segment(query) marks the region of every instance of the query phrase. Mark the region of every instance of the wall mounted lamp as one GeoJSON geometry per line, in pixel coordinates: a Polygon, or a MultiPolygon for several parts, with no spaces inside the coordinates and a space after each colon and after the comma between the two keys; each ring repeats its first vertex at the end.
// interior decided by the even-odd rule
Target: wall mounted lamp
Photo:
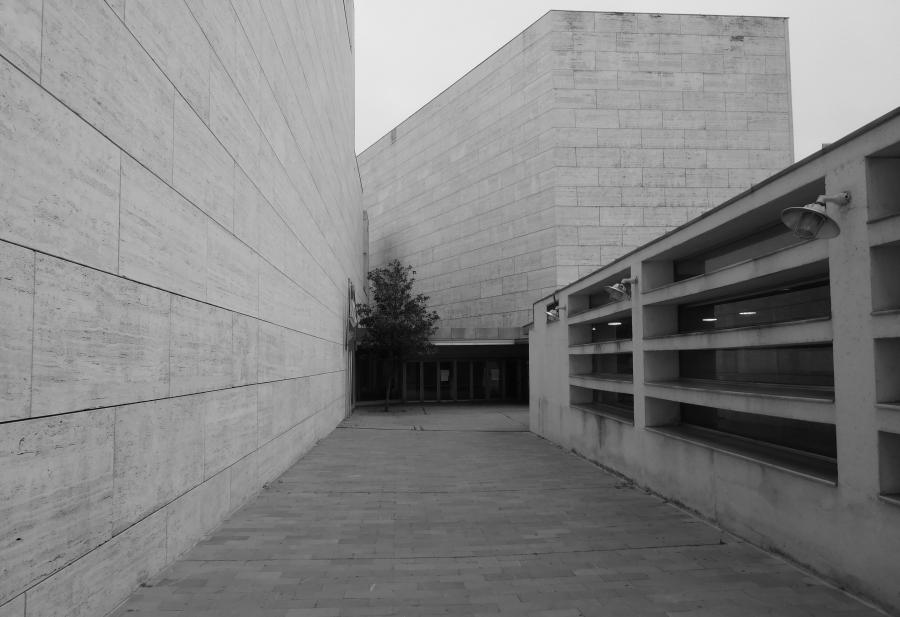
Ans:
{"type": "Polygon", "coordinates": [[[605,286],[604,289],[609,296],[611,301],[616,302],[632,298],[631,297],[631,288],[637,281],[637,277],[633,277],[629,278],[624,278],[618,283],[609,286],[605,286]]]}
{"type": "Polygon", "coordinates": [[[555,294],[551,303],[547,304],[545,308],[545,312],[547,316],[547,322],[549,323],[557,321],[560,319],[559,313],[561,310],[565,310],[565,307],[560,307],[557,299],[555,294]]]}
{"type": "Polygon", "coordinates": [[[840,235],[840,228],[836,221],[827,215],[826,204],[830,202],[842,206],[849,205],[851,197],[849,192],[842,192],[834,195],[820,195],[814,203],[798,207],[790,207],[783,210],[781,214],[781,221],[798,237],[809,240],[817,238],[832,238],[840,235]]]}

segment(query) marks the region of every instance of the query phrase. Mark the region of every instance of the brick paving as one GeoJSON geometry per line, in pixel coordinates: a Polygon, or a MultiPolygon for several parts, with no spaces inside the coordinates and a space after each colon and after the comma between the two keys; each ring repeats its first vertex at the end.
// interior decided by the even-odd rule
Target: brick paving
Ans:
{"type": "Polygon", "coordinates": [[[389,414],[358,412],[250,503],[184,557],[142,588],[113,614],[117,616],[302,617],[400,616],[637,617],[875,616],[881,614],[779,559],[742,542],[527,432],[527,409],[519,407],[415,407],[389,414]]]}

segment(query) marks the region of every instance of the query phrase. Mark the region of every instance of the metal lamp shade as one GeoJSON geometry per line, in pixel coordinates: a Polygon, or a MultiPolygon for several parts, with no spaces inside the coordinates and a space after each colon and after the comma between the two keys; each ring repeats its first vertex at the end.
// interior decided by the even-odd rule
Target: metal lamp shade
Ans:
{"type": "Polygon", "coordinates": [[[825,206],[818,203],[797,207],[790,207],[783,210],[781,216],[782,222],[797,236],[804,239],[825,238],[832,238],[840,235],[840,228],[836,222],[827,215],[825,206]]]}

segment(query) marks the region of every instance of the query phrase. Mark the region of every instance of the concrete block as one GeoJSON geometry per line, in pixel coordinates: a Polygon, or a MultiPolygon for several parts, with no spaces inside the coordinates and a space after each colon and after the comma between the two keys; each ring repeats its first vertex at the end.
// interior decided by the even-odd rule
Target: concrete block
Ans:
{"type": "Polygon", "coordinates": [[[670,110],[662,111],[662,125],[657,128],[676,129],[702,129],[707,128],[707,114],[710,112],[696,111],[670,110]]]}
{"type": "Polygon", "coordinates": [[[173,104],[174,88],[105,2],[69,0],[45,0],[43,9],[42,62],[41,82],[44,87],[114,142],[161,177],[170,180],[172,172],[173,104]]]}
{"type": "Polygon", "coordinates": [[[640,108],[640,101],[639,92],[633,91],[607,90],[600,90],[596,91],[597,108],[603,110],[630,109],[636,109],[640,108]]]}
{"type": "Polygon", "coordinates": [[[190,396],[160,400],[115,408],[114,492],[113,497],[113,533],[118,533],[201,483],[203,479],[203,408],[199,405],[200,397],[190,396]]]}
{"type": "Polygon", "coordinates": [[[572,43],[575,50],[589,51],[593,52],[600,51],[616,51],[616,37],[615,33],[575,32],[572,36],[572,43]]]}
{"type": "Polygon", "coordinates": [[[32,416],[46,415],[100,406],[107,406],[165,397],[169,394],[169,320],[170,296],[164,292],[53,258],[39,255],[36,261],[34,353],[32,383],[32,416]]]}
{"type": "Polygon", "coordinates": [[[659,35],[659,53],[700,54],[704,52],[701,36],[694,34],[665,33],[659,35]]]}
{"type": "Polygon", "coordinates": [[[642,129],[598,129],[598,146],[603,147],[636,148],[642,146],[642,129]]]}
{"type": "Polygon", "coordinates": [[[125,15],[125,23],[146,51],[205,123],[209,123],[209,110],[210,46],[185,2],[177,0],[129,0],[125,15]]]}
{"type": "Polygon", "coordinates": [[[686,208],[680,207],[664,206],[666,207],[656,207],[646,209],[644,215],[644,224],[649,227],[675,227],[684,224],[687,220],[686,208]]]}
{"type": "Polygon", "coordinates": [[[789,91],[789,76],[783,73],[781,74],[753,75],[746,75],[746,90],[750,93],[785,93],[789,91]]]}
{"type": "Polygon", "coordinates": [[[119,271],[123,276],[202,300],[206,298],[206,216],[172,189],[129,157],[122,155],[122,190],[119,271]]]}
{"type": "Polygon", "coordinates": [[[768,97],[766,93],[728,93],[725,97],[725,111],[745,111],[749,112],[756,111],[762,112],[768,110],[768,97]]]}
{"type": "Polygon", "coordinates": [[[227,67],[232,68],[235,63],[235,42],[238,37],[238,26],[236,16],[230,4],[224,4],[216,0],[186,0],[186,4],[192,15],[205,35],[215,53],[227,67]]]}
{"type": "Polygon", "coordinates": [[[5,539],[0,545],[0,603],[6,602],[41,579],[97,547],[111,537],[113,474],[113,410],[100,411],[29,420],[5,425],[0,433],[0,462],[6,478],[0,486],[0,536],[5,539]]]}
{"type": "Polygon", "coordinates": [[[577,206],[617,206],[622,204],[622,199],[621,195],[622,191],[621,187],[609,186],[595,187],[577,187],[577,206]]]}
{"type": "Polygon", "coordinates": [[[702,149],[693,149],[673,150],[664,150],[664,166],[667,168],[701,168],[706,167],[706,151],[702,149]]]}
{"type": "Polygon", "coordinates": [[[773,170],[761,169],[738,169],[732,168],[728,170],[729,172],[729,183],[731,187],[745,189],[766,179],[773,173],[773,170]]]}
{"type": "Polygon", "coordinates": [[[615,90],[617,87],[617,71],[611,70],[575,70],[573,78],[573,87],[577,89],[604,90],[615,90]]]}
{"type": "MultiPolygon", "coordinates": [[[[666,207],[671,211],[675,208],[683,208],[685,212],[682,212],[670,220],[677,221],[673,224],[680,224],[687,221],[689,209],[705,209],[710,205],[706,187],[693,187],[689,188],[665,188],[665,197],[666,207]],[[683,214],[684,220],[678,221],[683,214]]],[[[649,214],[645,214],[645,221],[648,225],[655,224],[652,218],[649,214]]]]}
{"type": "Polygon", "coordinates": [[[786,74],[788,70],[787,56],[765,56],[765,72],[768,74],[786,74]]]}
{"type": "Polygon", "coordinates": [[[3,268],[0,272],[0,314],[4,315],[0,323],[0,422],[29,417],[31,404],[31,378],[34,302],[34,269],[35,255],[32,251],[0,241],[0,262],[3,268]]]}
{"type": "Polygon", "coordinates": [[[749,164],[747,151],[743,150],[709,150],[707,153],[707,166],[712,169],[719,169],[723,168],[736,169],[746,169],[749,164]]]}
{"type": "Polygon", "coordinates": [[[627,187],[640,186],[642,183],[642,170],[635,168],[598,168],[599,182],[599,186],[603,187],[612,186],[627,187]]]}
{"type": "Polygon", "coordinates": [[[575,31],[590,31],[594,30],[594,15],[591,13],[572,11],[559,11],[555,10],[550,13],[551,23],[551,28],[555,30],[559,29],[575,31]]]}
{"type": "Polygon", "coordinates": [[[579,71],[590,71],[594,70],[596,57],[593,51],[566,50],[554,52],[553,57],[553,69],[565,69],[579,71]]]}
{"type": "MultiPolygon", "coordinates": [[[[0,237],[97,268],[115,272],[117,265],[117,248],[119,185],[119,150],[95,130],[62,106],[42,89],[5,62],[0,62],[0,131],[4,136],[4,144],[0,151],[0,165],[6,177],[0,185],[0,201],[5,205],[0,212],[0,237]]],[[[4,5],[0,12],[16,8],[4,5]]]]}
{"type": "Polygon", "coordinates": [[[597,169],[585,168],[558,168],[558,181],[560,185],[575,186],[596,186],[598,182],[598,173],[597,169]]]}
{"type": "Polygon", "coordinates": [[[136,524],[97,549],[39,584],[26,593],[28,615],[38,615],[49,617],[92,617],[109,613],[140,584],[162,569],[166,562],[166,538],[165,511],[160,511],[136,524]]]}
{"type": "Polygon", "coordinates": [[[166,523],[165,550],[169,559],[174,560],[185,553],[222,522],[230,510],[230,478],[228,473],[221,473],[198,486],[175,501],[166,508],[166,523]]]}
{"type": "Polygon", "coordinates": [[[643,216],[644,208],[630,205],[634,203],[631,199],[622,201],[626,204],[621,207],[603,207],[599,208],[599,220],[597,224],[602,227],[607,227],[611,226],[620,227],[639,225],[643,225],[643,216]]]}
{"type": "Polygon", "coordinates": [[[636,16],[638,32],[657,33],[681,33],[680,15],[647,13],[638,13],[636,16]]]}
{"type": "Polygon", "coordinates": [[[770,146],[769,131],[750,131],[732,130],[728,132],[728,145],[729,149],[746,149],[755,150],[760,149],[767,150],[770,146]]]}
{"type": "Polygon", "coordinates": [[[602,247],[598,245],[586,245],[584,246],[563,246],[557,247],[557,258],[559,266],[586,265],[590,265],[598,267],[602,264],[602,247]]]}
{"type": "Polygon", "coordinates": [[[214,221],[207,219],[206,223],[207,245],[206,265],[207,269],[206,298],[210,303],[253,316],[258,315],[259,305],[259,258],[251,249],[214,221]]]}
{"type": "Polygon", "coordinates": [[[790,130],[790,115],[786,112],[750,112],[747,116],[747,128],[751,131],[782,131],[786,132],[790,130]]]}
{"type": "Polygon", "coordinates": [[[786,93],[771,93],[767,95],[767,110],[770,112],[785,112],[790,113],[791,109],[790,102],[790,96],[786,93]]]}
{"type": "Polygon", "coordinates": [[[682,69],[686,72],[703,73],[721,73],[725,72],[725,56],[720,54],[681,54],[682,69]]]}
{"type": "MultiPolygon", "coordinates": [[[[661,168],[650,168],[643,170],[643,186],[648,187],[681,187],[685,186],[685,169],[661,168]]],[[[681,151],[675,151],[680,153],[681,151]]]]}
{"type": "Polygon", "coordinates": [[[578,109],[579,108],[596,108],[596,99],[594,91],[574,89],[572,90],[564,89],[557,89],[553,91],[555,100],[555,105],[562,108],[578,109]]]}
{"type": "Polygon", "coordinates": [[[743,47],[745,55],[776,56],[785,57],[787,53],[787,42],[785,37],[746,36],[743,41],[743,47]]]}
{"type": "MultiPolygon", "coordinates": [[[[596,129],[588,125],[588,126],[572,128],[558,128],[555,132],[557,146],[580,147],[596,147],[598,143],[598,134],[596,129]]],[[[603,122],[600,118],[596,122],[603,122]]]]}
{"type": "Polygon", "coordinates": [[[232,315],[229,311],[186,298],[176,296],[172,298],[171,318],[172,338],[169,351],[170,363],[171,395],[175,396],[223,388],[233,385],[234,373],[232,315]]]}
{"type": "Polygon", "coordinates": [[[210,478],[256,449],[257,445],[257,385],[208,392],[198,399],[203,416],[204,429],[203,464],[203,478],[210,478]]]}
{"type": "Polygon", "coordinates": [[[667,231],[666,227],[625,227],[623,230],[623,246],[628,247],[636,247],[641,246],[655,239],[667,231]]]}
{"type": "Polygon", "coordinates": [[[638,59],[638,70],[643,71],[649,71],[675,73],[680,73],[683,69],[682,54],[668,54],[652,52],[639,52],[638,59]]]}
{"type": "MultiPolygon", "coordinates": [[[[575,109],[575,127],[611,129],[619,128],[619,112],[614,109],[575,109]]],[[[596,139],[597,132],[593,131],[596,139]]]]}
{"type": "Polygon", "coordinates": [[[594,225],[598,223],[598,208],[590,206],[578,206],[572,207],[565,206],[561,207],[557,207],[558,220],[563,224],[576,226],[585,225],[594,225]]]}
{"type": "Polygon", "coordinates": [[[36,81],[40,80],[42,14],[42,0],[9,0],[0,5],[0,54],[36,81]]]}
{"type": "Polygon", "coordinates": [[[619,71],[618,76],[617,87],[622,90],[660,90],[661,85],[659,73],[646,71],[619,71]]]}
{"type": "Polygon", "coordinates": [[[664,150],[660,149],[628,148],[621,149],[621,163],[623,167],[641,167],[646,168],[659,167],[663,167],[663,154],[664,150]]]}
{"type": "MultiPolygon", "coordinates": [[[[747,112],[737,111],[704,111],[705,122],[705,129],[716,130],[743,131],[747,130],[747,123],[748,117],[747,112]]],[[[695,128],[704,128],[704,127],[692,127],[695,128]]]]}
{"type": "Polygon", "coordinates": [[[747,80],[749,79],[746,75],[738,74],[720,73],[722,74],[703,74],[703,92],[723,92],[727,93],[736,92],[746,92],[748,88],[747,80]]]}
{"type": "Polygon", "coordinates": [[[596,55],[595,67],[598,71],[602,70],[607,71],[640,71],[639,56],[639,52],[620,52],[618,51],[610,52],[598,51],[596,55]]]}
{"type": "Polygon", "coordinates": [[[633,13],[598,13],[593,13],[594,19],[594,30],[597,32],[636,32],[638,26],[637,15],[633,13]]]}
{"type": "Polygon", "coordinates": [[[640,94],[640,104],[642,109],[665,110],[679,110],[683,109],[683,93],[680,91],[642,91],[640,94]]]}
{"type": "Polygon", "coordinates": [[[660,187],[635,187],[623,189],[622,197],[623,205],[633,207],[646,207],[661,206],[665,205],[665,195],[664,188],[660,187]]]}
{"type": "Polygon", "coordinates": [[[729,187],[728,169],[686,169],[685,173],[686,187],[729,187]]]}
{"type": "Polygon", "coordinates": [[[660,39],[658,33],[628,32],[618,32],[616,38],[616,51],[625,52],[645,52],[658,53],[660,50],[660,39]]]}
{"type": "Polygon", "coordinates": [[[619,167],[621,162],[621,151],[617,148],[577,148],[576,153],[577,165],[580,167],[619,167]]]}
{"type": "Polygon", "coordinates": [[[583,245],[597,245],[604,247],[612,245],[614,246],[622,244],[622,226],[613,227],[607,226],[578,227],[578,244],[583,245]]]}
{"type": "Polygon", "coordinates": [[[684,148],[684,131],[672,129],[641,129],[641,146],[648,148],[684,148]]]}
{"type": "Polygon", "coordinates": [[[301,333],[267,322],[259,322],[259,373],[258,378],[260,382],[303,376],[309,374],[308,362],[304,361],[304,351],[307,351],[307,337],[301,333]]]}
{"type": "Polygon", "coordinates": [[[689,91],[699,91],[703,90],[704,78],[704,74],[697,72],[665,72],[661,74],[660,82],[662,90],[689,91]]]}
{"type": "Polygon", "coordinates": [[[195,205],[228,230],[234,230],[235,206],[235,166],[232,159],[197,115],[179,95],[175,98],[175,121],[173,186],[195,205]]]}
{"type": "Polygon", "coordinates": [[[686,148],[703,149],[727,149],[730,145],[728,132],[725,130],[684,130],[684,144],[686,148]]]}
{"type": "Polygon", "coordinates": [[[766,61],[766,56],[760,56],[730,55],[724,55],[724,72],[730,73],[753,74],[758,74],[765,73],[766,61]]]}
{"type": "Polygon", "coordinates": [[[619,110],[620,128],[662,128],[662,122],[663,114],[662,110],[646,109],[640,110],[619,110]]]}
{"type": "Polygon", "coordinates": [[[726,98],[724,93],[710,92],[684,92],[682,96],[684,110],[700,110],[723,111],[726,109],[726,98]]]}

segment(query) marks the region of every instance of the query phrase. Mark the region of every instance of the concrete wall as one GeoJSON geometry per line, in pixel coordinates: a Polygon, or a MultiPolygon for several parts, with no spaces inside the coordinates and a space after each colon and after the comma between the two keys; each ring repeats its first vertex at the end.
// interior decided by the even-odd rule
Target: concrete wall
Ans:
{"type": "Polygon", "coordinates": [[[11,0],[0,7],[0,420],[0,612],[4,615],[104,615],[145,579],[175,559],[334,427],[346,410],[344,334],[349,280],[361,283],[361,197],[353,150],[352,3],[182,0],[11,0]]]}
{"type": "Polygon", "coordinates": [[[698,512],[750,541],[784,554],[895,611],[900,610],[900,441],[900,390],[888,385],[900,383],[900,279],[895,275],[900,251],[900,210],[896,178],[900,163],[900,109],[870,127],[755,187],[753,191],[557,292],[561,320],[548,323],[543,314],[547,298],[534,305],[534,327],[529,337],[531,386],[530,423],[533,431],[698,512]],[[780,392],[749,381],[741,387],[679,380],[678,349],[748,349],[816,344],[834,360],[834,392],[780,392]],[[818,474],[745,443],[743,448],[680,427],[679,402],[834,425],[837,473],[818,474]],[[747,296],[804,277],[825,275],[829,281],[831,317],[690,333],[677,333],[677,306],[747,296]],[[852,193],[849,207],[827,206],[842,230],[837,238],[815,240],[752,256],[716,270],[674,282],[672,262],[742,237],[748,231],[777,223],[782,209],[843,191],[852,193]],[[633,419],[610,411],[584,395],[591,390],[625,392],[634,396],[633,419]],[[590,358],[630,352],[633,375],[590,375],[590,358]],[[590,343],[592,327],[631,317],[632,339],[590,343]],[[602,303],[603,286],[629,275],[638,277],[630,300],[602,303]]]}
{"type": "Polygon", "coordinates": [[[569,282],[714,206],[792,162],[790,91],[786,19],[771,18],[604,13],[551,11],[359,156],[366,206],[371,218],[372,264],[396,257],[412,264],[442,321],[441,336],[455,338],[510,338],[502,329],[521,327],[530,320],[530,303],[550,289],[569,282]]]}

